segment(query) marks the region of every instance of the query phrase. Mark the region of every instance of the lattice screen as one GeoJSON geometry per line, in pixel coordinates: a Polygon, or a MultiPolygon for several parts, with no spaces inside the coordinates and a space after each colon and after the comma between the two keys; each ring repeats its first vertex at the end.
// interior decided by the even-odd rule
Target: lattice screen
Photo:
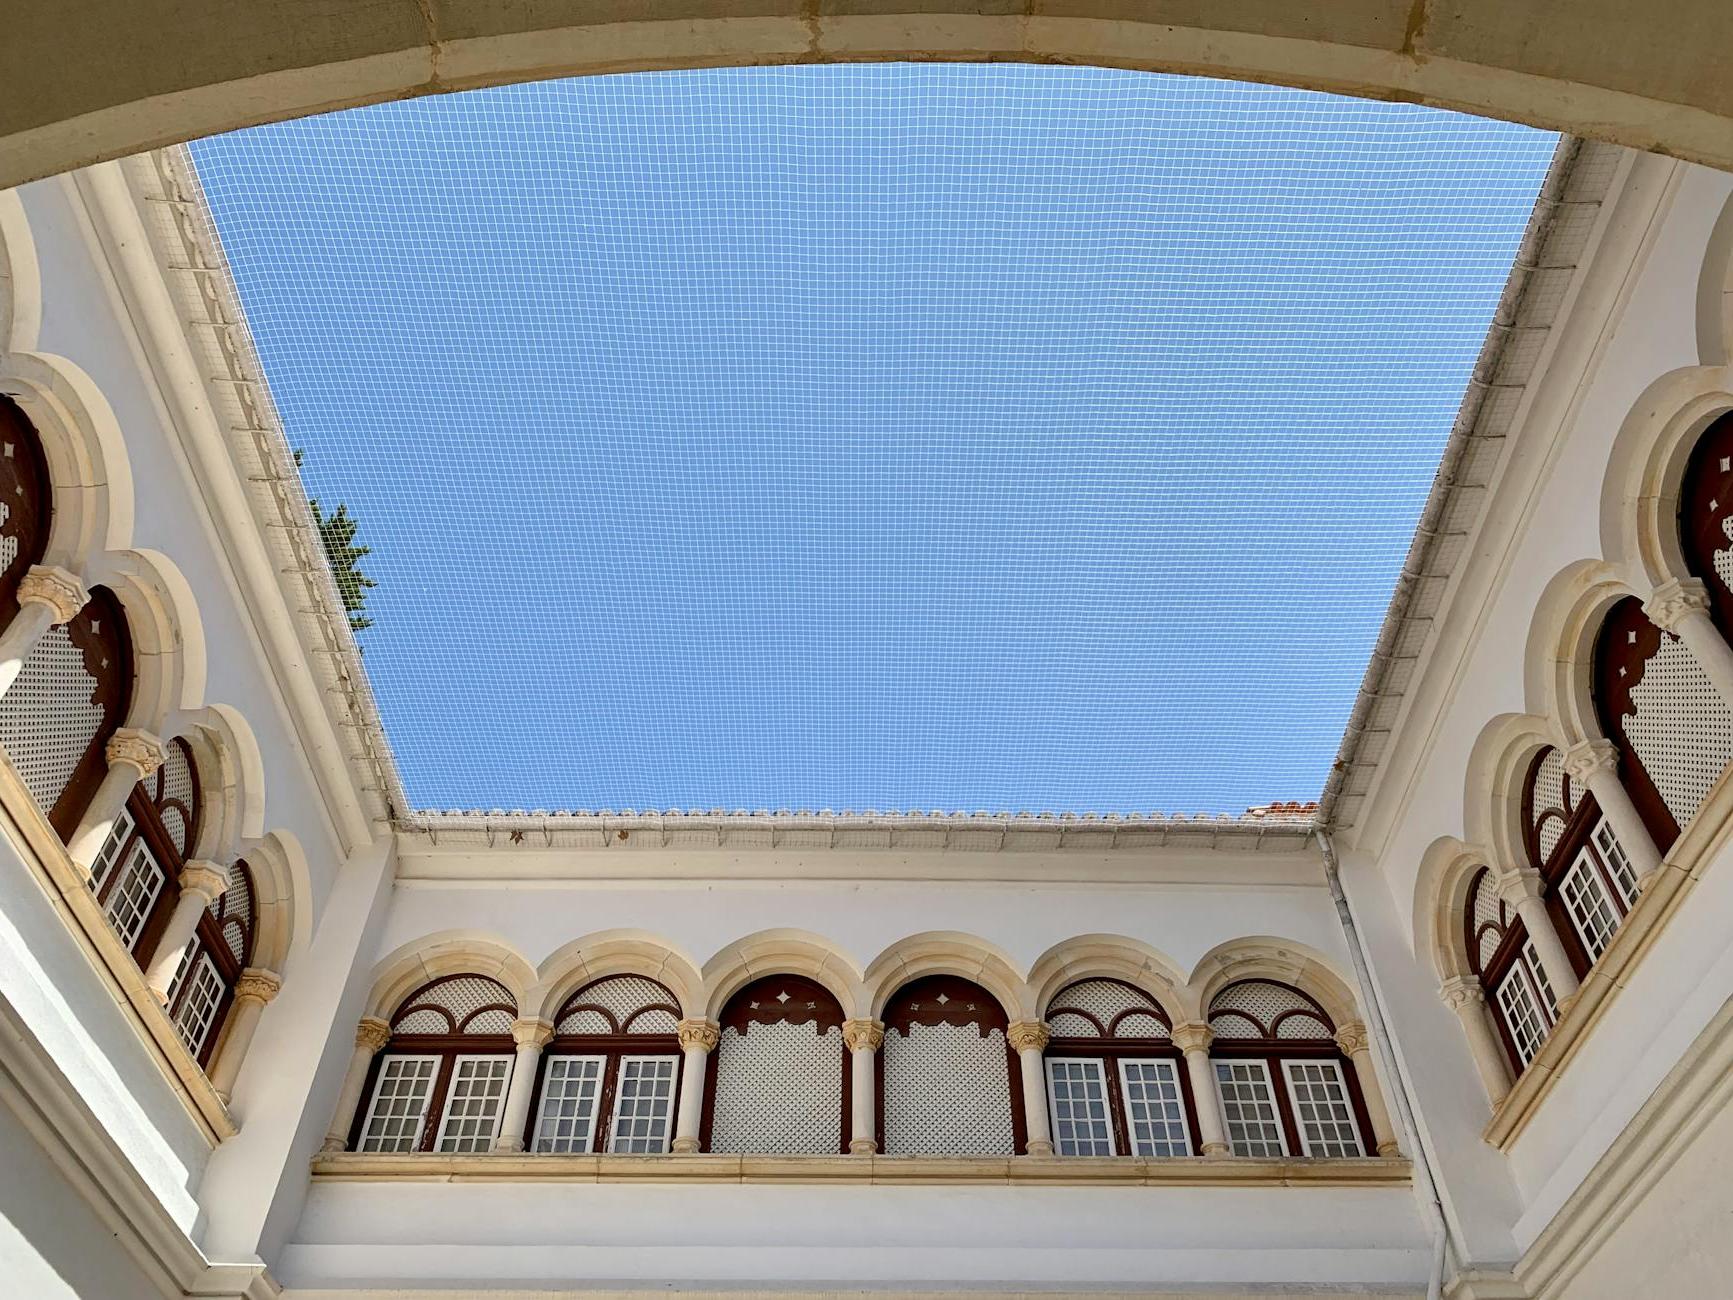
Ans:
{"type": "Polygon", "coordinates": [[[717,1071],[710,1148],[714,1152],[777,1154],[821,1154],[839,1151],[841,1127],[841,1088],[844,1048],[840,1026],[820,1035],[814,1022],[751,1024],[744,1035],[731,1025],[722,1030],[715,1065],[717,1071]]]}
{"type": "MultiPolygon", "coordinates": [[[[1555,748],[1549,748],[1536,770],[1533,792],[1532,811],[1537,820],[1549,810],[1557,809],[1567,815],[1574,810],[1574,803],[1567,804],[1565,794],[1565,775],[1562,752],[1555,748]]],[[[1540,824],[1537,835],[1542,863],[1548,860],[1565,830],[1566,821],[1559,817],[1551,817],[1540,824]]]]}
{"type": "Polygon", "coordinates": [[[1331,1037],[1332,1031],[1305,997],[1291,988],[1271,981],[1251,980],[1232,985],[1218,993],[1210,1004],[1210,1024],[1220,1038],[1263,1038],[1308,1039],[1331,1037]]]}
{"type": "Polygon", "coordinates": [[[983,1037],[977,1026],[911,1024],[906,1036],[895,1030],[887,1031],[883,1046],[884,1098],[884,1150],[886,1154],[967,1155],[1011,1155],[1015,1146],[1005,1034],[996,1028],[983,1037]]]}
{"type": "Polygon", "coordinates": [[[1049,1032],[1060,1037],[1100,1037],[1104,1031],[1114,1038],[1169,1038],[1170,1031],[1160,1018],[1158,1004],[1149,995],[1119,981],[1102,979],[1083,981],[1066,988],[1053,998],[1048,1017],[1049,1032]]]}
{"type": "Polygon", "coordinates": [[[1681,830],[1687,825],[1733,756],[1733,714],[1682,640],[1663,634],[1657,651],[1644,666],[1642,679],[1630,692],[1636,716],[1627,715],[1623,722],[1629,742],[1681,830]]]}
{"type": "Polygon", "coordinates": [[[468,1034],[510,1034],[515,1012],[502,1009],[497,1005],[516,1006],[510,992],[494,980],[476,975],[462,975],[439,980],[423,989],[406,1002],[393,1023],[393,1032],[399,1034],[442,1034],[456,1032],[468,1034]]]}
{"type": "Polygon", "coordinates": [[[92,701],[96,683],[85,668],[83,652],[72,643],[67,624],[50,628],[28,656],[15,682],[0,700],[0,742],[27,789],[43,812],[51,810],[103,724],[103,710],[92,701]]]}
{"type": "Polygon", "coordinates": [[[159,774],[161,794],[157,801],[157,807],[165,828],[184,856],[190,856],[193,851],[192,838],[195,828],[191,821],[197,817],[194,775],[185,743],[176,739],[165,746],[165,760],[159,774]],[[191,813],[191,818],[181,811],[183,807],[191,813]]]}
{"type": "Polygon", "coordinates": [[[1477,948],[1475,955],[1477,969],[1484,971],[1503,939],[1505,928],[1502,905],[1489,870],[1483,868],[1471,885],[1472,930],[1477,948]]]}
{"type": "Polygon", "coordinates": [[[664,1008],[677,1004],[673,994],[656,981],[640,976],[616,976],[588,985],[569,998],[556,1025],[556,1032],[563,1035],[672,1034],[677,1033],[677,1016],[664,1008]]]}
{"type": "Polygon", "coordinates": [[[237,861],[228,867],[229,884],[221,896],[208,905],[208,910],[216,921],[225,944],[240,965],[245,966],[251,955],[251,940],[256,923],[250,874],[244,862],[237,861]]]}

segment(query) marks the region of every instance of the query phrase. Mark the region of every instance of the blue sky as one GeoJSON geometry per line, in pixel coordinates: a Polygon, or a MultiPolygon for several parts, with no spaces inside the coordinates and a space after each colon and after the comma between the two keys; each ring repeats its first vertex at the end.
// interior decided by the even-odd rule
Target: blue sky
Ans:
{"type": "Polygon", "coordinates": [[[192,148],[276,401],[312,496],[348,504],[373,552],[364,657],[411,802],[420,808],[782,808],[1217,812],[1318,795],[1451,423],[1556,140],[1546,132],[1437,112],[1235,83],[1070,67],[882,65],[648,73],[535,84],[371,107],[208,139],[192,148]]]}

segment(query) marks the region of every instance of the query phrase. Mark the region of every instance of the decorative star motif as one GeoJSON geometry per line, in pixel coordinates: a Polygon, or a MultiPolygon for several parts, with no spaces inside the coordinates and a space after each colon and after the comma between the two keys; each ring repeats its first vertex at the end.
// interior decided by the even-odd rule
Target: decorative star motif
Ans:
{"type": "Polygon", "coordinates": [[[786,1004],[791,997],[785,989],[777,995],[777,1001],[781,1004],[786,1004]]]}
{"type": "Polygon", "coordinates": [[[8,459],[14,458],[15,451],[14,444],[9,441],[4,444],[4,457],[8,459]]]}
{"type": "Polygon", "coordinates": [[[947,995],[941,993],[938,997],[937,1000],[940,1005],[944,1005],[948,1003],[949,999],[947,995]]]}

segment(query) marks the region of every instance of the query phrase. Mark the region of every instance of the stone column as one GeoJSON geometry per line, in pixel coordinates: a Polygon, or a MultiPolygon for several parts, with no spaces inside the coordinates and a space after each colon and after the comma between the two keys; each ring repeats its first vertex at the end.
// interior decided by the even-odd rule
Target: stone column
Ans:
{"type": "Polygon", "coordinates": [[[850,1055],[851,1083],[851,1136],[849,1151],[851,1155],[874,1155],[878,1148],[875,1131],[876,1107],[875,1060],[884,1038],[884,1024],[874,1019],[846,1020],[843,1026],[844,1043],[850,1055]]]}
{"type": "Polygon", "coordinates": [[[37,565],[28,570],[21,580],[17,592],[19,610],[0,638],[0,697],[13,685],[29,655],[50,627],[70,622],[90,599],[80,578],[63,568],[37,565]]]}
{"type": "Polygon", "coordinates": [[[1046,1025],[1040,1022],[1016,1022],[1008,1026],[1007,1041],[1018,1054],[1021,1071],[1027,1140],[1025,1149],[1030,1156],[1049,1156],[1054,1154],[1049,1115],[1043,1053],[1050,1039],[1050,1033],[1046,1025]]]}
{"type": "Polygon", "coordinates": [[[677,1153],[696,1153],[700,1151],[702,1111],[708,1056],[720,1042],[720,1027],[714,1022],[702,1019],[680,1021],[677,1027],[679,1039],[684,1055],[680,1084],[680,1095],[672,1150],[677,1153]]]}
{"type": "Polygon", "coordinates": [[[1661,867],[1661,853],[1618,775],[1618,748],[1611,740],[1597,739],[1579,742],[1568,749],[1563,756],[1564,767],[1574,786],[1585,787],[1593,797],[1630,863],[1640,890],[1648,888],[1661,867]]]}
{"type": "Polygon", "coordinates": [[[252,1042],[264,1007],[273,1000],[281,988],[281,977],[268,969],[250,967],[243,971],[236,983],[226,1032],[210,1073],[210,1082],[226,1104],[230,1099],[235,1080],[252,1042]]]}
{"type": "Polygon", "coordinates": [[[1654,624],[1681,639],[1709,678],[1728,707],[1733,709],[1733,649],[1715,626],[1709,613],[1710,599],[1707,588],[1699,578],[1672,579],[1658,587],[1643,606],[1644,612],[1654,624]]]}
{"type": "Polygon", "coordinates": [[[1207,1156],[1225,1156],[1231,1153],[1227,1138],[1225,1120],[1209,1051],[1215,1034],[1208,1024],[1200,1022],[1185,1022],[1173,1027],[1171,1039],[1184,1053],[1202,1145],[1201,1154],[1207,1156]]]}
{"type": "Polygon", "coordinates": [[[1511,1078],[1507,1055],[1489,1018],[1484,992],[1475,976],[1457,976],[1446,980],[1440,988],[1440,997],[1457,1015],[1467,1038],[1472,1058],[1491,1103],[1496,1107],[1509,1092],[1511,1078]]]}
{"type": "Polygon", "coordinates": [[[512,1033],[516,1047],[516,1057],[506,1096],[499,1134],[495,1139],[494,1150],[505,1152],[520,1152],[525,1149],[524,1134],[531,1097],[534,1090],[542,1050],[554,1035],[553,1023],[537,1018],[527,1018],[514,1021],[512,1033]]]}
{"type": "Polygon", "coordinates": [[[1335,1036],[1337,1045],[1353,1066],[1373,1132],[1374,1147],[1379,1156],[1396,1156],[1401,1155],[1399,1145],[1374,1067],[1367,1028],[1362,1022],[1354,1021],[1339,1028],[1335,1036]]]}
{"type": "Polygon", "coordinates": [[[1498,885],[1501,897],[1517,911],[1534,946],[1557,1001],[1560,1015],[1569,1006],[1579,989],[1579,981],[1556,930],[1551,916],[1541,895],[1540,873],[1532,868],[1523,868],[1499,878],[1498,885]]]}
{"type": "Polygon", "coordinates": [[[195,860],[184,865],[179,878],[179,894],[173,913],[159,940],[146,969],[146,982],[158,999],[166,1004],[169,990],[182,965],[185,950],[208,906],[223,894],[229,883],[229,873],[214,863],[195,860]]]}
{"type": "Polygon", "coordinates": [[[68,852],[73,861],[88,874],[101,851],[134,786],[157,771],[165,759],[164,743],[152,734],[139,729],[123,727],[117,730],[106,746],[107,772],[68,843],[68,852]]]}
{"type": "Polygon", "coordinates": [[[389,1040],[391,1033],[389,1022],[375,1017],[364,1017],[359,1023],[356,1034],[354,1051],[343,1081],[332,1123],[321,1148],[322,1152],[331,1153],[344,1151],[348,1144],[348,1136],[355,1119],[373,1057],[389,1040]]]}

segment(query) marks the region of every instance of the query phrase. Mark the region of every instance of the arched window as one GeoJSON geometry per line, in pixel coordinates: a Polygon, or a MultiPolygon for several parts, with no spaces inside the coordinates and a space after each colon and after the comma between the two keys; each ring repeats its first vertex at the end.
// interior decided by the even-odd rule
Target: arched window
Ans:
{"type": "Polygon", "coordinates": [[[1189,1118],[1194,1112],[1183,1056],[1172,1043],[1169,1019],[1152,997],[1131,985],[1113,979],[1093,979],[1072,984],[1053,997],[1046,1016],[1050,1038],[1045,1057],[1049,1105],[1055,1150],[1058,1155],[1187,1156],[1199,1147],[1189,1118]]]}
{"type": "Polygon", "coordinates": [[[1268,1158],[1298,1155],[1309,1157],[1342,1157],[1372,1154],[1364,1135],[1371,1131],[1354,1071],[1334,1040],[1335,1027],[1322,1007],[1306,994],[1287,985],[1267,980],[1245,980],[1226,986],[1211,999],[1208,1021],[1215,1035],[1211,1053],[1231,1149],[1235,1155],[1268,1158]]]}
{"type": "Polygon", "coordinates": [[[851,1083],[841,1031],[845,1016],[838,1000],[817,982],[797,975],[776,975],[755,981],[731,997],[720,1018],[720,1038],[710,1079],[704,1130],[704,1149],[716,1152],[764,1154],[812,1154],[848,1152],[851,1083]]]}
{"type": "Polygon", "coordinates": [[[679,1079],[678,1002],[672,993],[656,981],[641,976],[617,976],[595,982],[573,994],[557,1014],[554,1035],[544,1052],[529,1149],[543,1153],[661,1153],[668,1150],[679,1079]]]}
{"type": "Polygon", "coordinates": [[[47,468],[36,433],[15,403],[0,395],[0,631],[9,623],[18,610],[17,589],[25,573],[44,558],[52,510],[47,468]]]}
{"type": "Polygon", "coordinates": [[[1531,864],[1540,872],[1544,897],[1580,976],[1605,950],[1619,924],[1634,904],[1638,893],[1636,874],[1609,823],[1602,817],[1592,792],[1576,789],[1564,769],[1562,753],[1551,746],[1537,755],[1529,770],[1522,801],[1526,850],[1531,864]]]}
{"type": "Polygon", "coordinates": [[[1635,597],[1620,601],[1608,613],[1597,642],[1594,671],[1595,703],[1602,728],[1619,749],[1619,776],[1661,853],[1666,853],[1733,758],[1733,715],[1706,673],[1682,641],[1652,623],[1635,597]]]}
{"type": "Polygon", "coordinates": [[[977,984],[952,976],[929,976],[912,981],[897,992],[884,1011],[886,1030],[880,1059],[883,1147],[886,1154],[965,1155],[1012,1155],[1023,1148],[1021,1074],[1006,1040],[1008,1020],[997,999],[977,984]]]}
{"type": "Polygon", "coordinates": [[[131,643],[117,599],[107,589],[93,588],[87,605],[67,624],[50,627],[31,650],[11,688],[0,699],[0,742],[26,788],[63,840],[70,837],[107,772],[106,744],[126,717],[132,685],[131,643]]]}
{"type": "Polygon", "coordinates": [[[1710,614],[1724,636],[1733,641],[1733,413],[1713,422],[1700,436],[1687,465],[1680,493],[1679,536],[1686,564],[1692,574],[1704,582],[1710,597],[1710,614]]]}
{"type": "Polygon", "coordinates": [[[372,1065],[368,1105],[351,1137],[354,1149],[365,1152],[484,1152],[492,1149],[501,1119],[515,1054],[512,1027],[518,1015],[512,994],[496,981],[479,975],[461,974],[435,979],[405,1000],[391,1021],[391,1037],[372,1065]]]}
{"type": "Polygon", "coordinates": [[[142,961],[150,957],[178,899],[178,883],[197,836],[200,800],[196,769],[185,741],[175,738],[164,747],[165,759],[156,772],[135,785],[105,844],[92,865],[90,885],[118,938],[142,961]]]}
{"type": "Polygon", "coordinates": [[[252,876],[246,864],[239,860],[228,868],[229,883],[224,893],[206,907],[168,991],[168,1009],[181,1039],[202,1066],[208,1064],[233,997],[235,985],[251,960],[256,921],[252,876]]]}
{"type": "Polygon", "coordinates": [[[1490,869],[1482,868],[1470,883],[1465,906],[1465,946],[1471,970],[1478,976],[1507,1050],[1518,1073],[1536,1054],[1559,1014],[1556,997],[1537,950],[1517,912],[1501,897],[1490,869]]]}

